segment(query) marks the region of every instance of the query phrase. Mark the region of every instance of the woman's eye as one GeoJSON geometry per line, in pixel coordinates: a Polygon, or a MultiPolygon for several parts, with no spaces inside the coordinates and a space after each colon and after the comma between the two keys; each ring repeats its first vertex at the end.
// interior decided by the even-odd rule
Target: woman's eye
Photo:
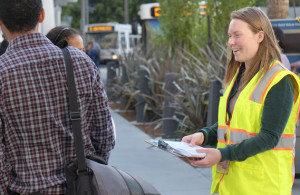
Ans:
{"type": "Polygon", "coordinates": [[[235,35],[236,38],[239,38],[241,36],[239,35],[235,35]]]}

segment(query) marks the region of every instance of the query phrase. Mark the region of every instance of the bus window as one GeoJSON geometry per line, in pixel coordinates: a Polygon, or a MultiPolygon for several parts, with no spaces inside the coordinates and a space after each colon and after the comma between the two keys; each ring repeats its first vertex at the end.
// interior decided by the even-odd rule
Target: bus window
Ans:
{"type": "Polygon", "coordinates": [[[126,49],[126,43],[125,34],[123,31],[120,35],[122,36],[120,36],[121,40],[120,38],[121,42],[121,47],[122,49],[126,49]]]}
{"type": "Polygon", "coordinates": [[[130,36],[129,40],[130,44],[130,48],[134,48],[135,47],[139,44],[140,38],[139,36],[130,36]]]}
{"type": "Polygon", "coordinates": [[[129,37],[129,41],[130,45],[129,43],[131,49],[132,48],[133,48],[135,44],[134,43],[134,38],[133,37],[129,37]]]}
{"type": "Polygon", "coordinates": [[[88,33],[87,36],[87,41],[92,40],[90,39],[95,39],[95,41],[99,43],[100,47],[103,49],[116,49],[117,47],[117,33],[115,32],[102,32],[100,33],[88,33]]]}

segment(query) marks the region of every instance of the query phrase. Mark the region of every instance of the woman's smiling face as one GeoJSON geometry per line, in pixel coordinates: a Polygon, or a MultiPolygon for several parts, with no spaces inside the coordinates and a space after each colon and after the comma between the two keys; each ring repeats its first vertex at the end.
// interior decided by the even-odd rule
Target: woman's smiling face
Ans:
{"type": "Polygon", "coordinates": [[[235,60],[239,62],[245,62],[246,68],[251,62],[254,57],[257,53],[259,46],[260,43],[263,39],[263,32],[261,31],[255,34],[250,28],[248,24],[242,20],[238,19],[232,19],[229,26],[228,32],[229,38],[228,42],[229,46],[232,50],[235,60]]]}

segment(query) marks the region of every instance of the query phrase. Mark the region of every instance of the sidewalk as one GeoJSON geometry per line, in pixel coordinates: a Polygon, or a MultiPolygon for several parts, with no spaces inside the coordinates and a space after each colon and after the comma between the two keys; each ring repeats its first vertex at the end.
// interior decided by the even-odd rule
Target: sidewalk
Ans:
{"type": "MultiPolygon", "coordinates": [[[[180,159],[180,158],[166,152],[150,146],[144,140],[152,138],[146,134],[114,111],[112,111],[112,116],[114,119],[117,131],[117,136],[116,145],[112,152],[109,160],[109,164],[119,168],[122,170],[142,178],[150,183],[163,195],[210,195],[211,175],[211,169],[207,168],[195,168],[180,159]]],[[[295,195],[300,194],[300,179],[296,179],[292,194],[295,195]]]]}

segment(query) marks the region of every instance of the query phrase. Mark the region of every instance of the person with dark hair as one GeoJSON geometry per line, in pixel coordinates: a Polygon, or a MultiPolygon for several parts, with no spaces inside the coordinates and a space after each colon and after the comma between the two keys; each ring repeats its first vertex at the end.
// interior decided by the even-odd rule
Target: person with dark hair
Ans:
{"type": "Polygon", "coordinates": [[[285,39],[284,34],[281,28],[276,26],[272,26],[277,40],[278,40],[279,47],[280,47],[282,51],[281,52],[281,61],[284,66],[289,70],[291,70],[291,65],[286,55],[285,53],[284,55],[286,48],[286,43],[285,39]]]}
{"type": "Polygon", "coordinates": [[[75,29],[67,27],[61,26],[57,26],[50,30],[46,35],[46,36],[52,43],[61,48],[64,48],[68,46],[72,46],[83,51],[85,50],[84,47],[83,40],[79,32],[75,29]]]}
{"type": "MultiPolygon", "coordinates": [[[[67,164],[75,159],[76,155],[74,143],[73,129],[71,124],[70,109],[66,76],[66,67],[61,49],[53,44],[47,37],[38,32],[39,23],[43,22],[45,15],[41,0],[0,0],[0,24],[3,34],[7,37],[9,44],[6,52],[0,56],[0,165],[0,194],[13,194],[58,195],[66,193],[66,187],[65,168],[67,164]]],[[[106,93],[97,68],[89,57],[74,47],[67,47],[71,56],[74,70],[75,84],[77,90],[83,138],[85,156],[98,155],[107,161],[115,143],[111,116],[106,93]]]]}
{"type": "Polygon", "coordinates": [[[96,65],[98,68],[100,65],[100,53],[101,49],[99,44],[93,39],[91,39],[88,43],[86,49],[87,54],[89,55],[96,65]]]}
{"type": "Polygon", "coordinates": [[[280,50],[270,21],[266,14],[260,9],[255,7],[247,7],[232,12],[228,30],[228,45],[229,53],[226,73],[223,85],[224,92],[219,101],[218,120],[214,125],[200,129],[193,134],[183,137],[182,141],[192,145],[217,146],[213,147],[197,149],[198,152],[207,154],[203,159],[189,159],[189,162],[195,165],[205,167],[212,167],[212,177],[211,194],[219,193],[221,195],[254,195],[270,194],[274,195],[285,194],[291,194],[295,175],[294,166],[295,142],[296,138],[295,127],[299,112],[300,92],[300,80],[298,76],[284,67],[280,61],[280,50]]]}

